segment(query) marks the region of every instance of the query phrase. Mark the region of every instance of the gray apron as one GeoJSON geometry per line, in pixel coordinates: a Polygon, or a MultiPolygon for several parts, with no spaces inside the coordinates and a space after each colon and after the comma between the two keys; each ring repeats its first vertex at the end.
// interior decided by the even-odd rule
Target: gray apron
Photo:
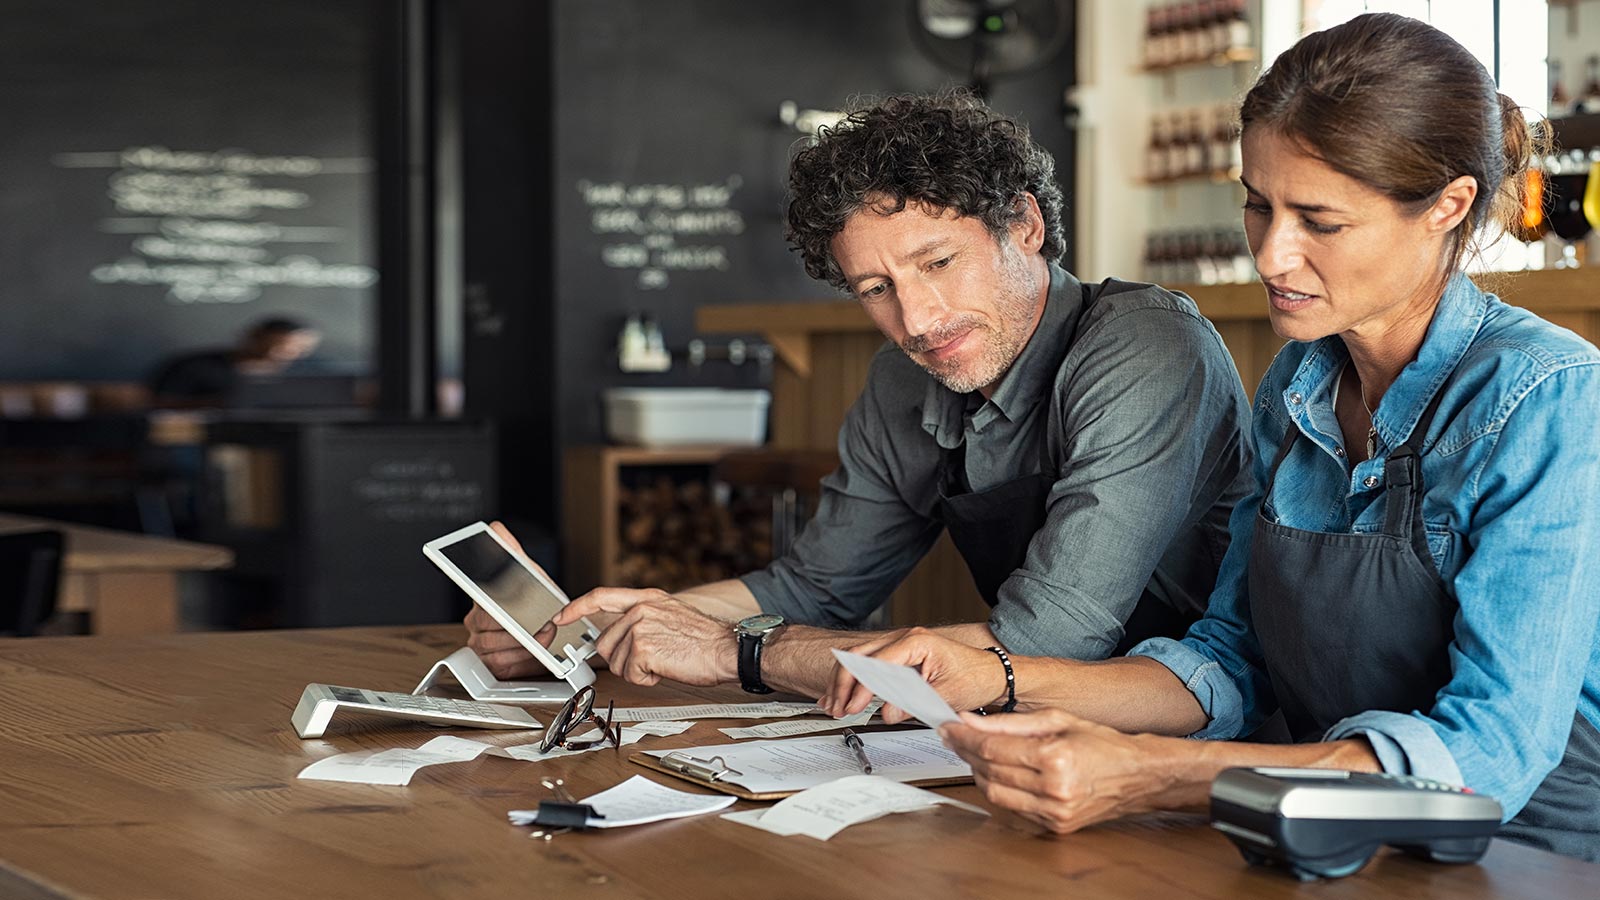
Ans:
{"type": "MultiPolygon", "coordinates": [[[[1384,461],[1385,515],[1381,532],[1353,534],[1305,531],[1277,524],[1258,513],[1248,573],[1252,617],[1272,686],[1291,737],[1298,742],[1317,741],[1336,722],[1369,709],[1406,713],[1429,710],[1452,675],[1448,653],[1457,605],[1446,590],[1429,551],[1422,515],[1421,445],[1440,403],[1436,395],[1407,441],[1384,461]]],[[[1570,856],[1600,861],[1600,732],[1578,713],[1560,765],[1546,777],[1523,810],[1501,828],[1500,836],[1570,856]]],[[[1292,422],[1273,463],[1263,501],[1270,499],[1277,472],[1300,433],[1292,422]]]]}
{"type": "MultiPolygon", "coordinates": [[[[1040,440],[1040,472],[1008,481],[980,492],[972,492],[965,476],[965,441],[944,454],[939,478],[940,496],[933,517],[943,523],[968,567],[981,596],[990,607],[997,605],[999,588],[1024,561],[1029,543],[1045,522],[1047,497],[1056,479],[1055,466],[1048,454],[1048,441],[1040,440]]],[[[1200,612],[1176,609],[1146,587],[1124,628],[1124,636],[1111,655],[1118,656],[1148,637],[1181,638],[1200,612]]]]}

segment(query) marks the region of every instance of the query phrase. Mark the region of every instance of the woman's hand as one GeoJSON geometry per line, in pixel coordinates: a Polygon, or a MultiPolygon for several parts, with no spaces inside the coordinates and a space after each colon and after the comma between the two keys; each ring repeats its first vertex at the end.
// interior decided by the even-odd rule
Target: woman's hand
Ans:
{"type": "Polygon", "coordinates": [[[972,766],[976,783],[990,801],[1056,833],[1067,833],[1105,820],[1157,808],[1159,795],[1168,787],[1153,743],[1170,739],[1125,734],[1057,709],[982,717],[964,712],[961,722],[940,727],[943,742],[972,766]]]}
{"type": "MultiPolygon", "coordinates": [[[[922,628],[912,628],[887,634],[876,640],[848,649],[852,652],[919,669],[924,679],[956,710],[975,709],[1005,698],[1005,669],[995,654],[946,638],[922,628]]],[[[817,706],[836,718],[863,711],[874,696],[871,690],[860,684],[841,666],[836,666],[833,683],[826,695],[819,699],[817,706]]],[[[881,713],[886,723],[898,723],[911,717],[903,711],[885,704],[881,713]]]]}

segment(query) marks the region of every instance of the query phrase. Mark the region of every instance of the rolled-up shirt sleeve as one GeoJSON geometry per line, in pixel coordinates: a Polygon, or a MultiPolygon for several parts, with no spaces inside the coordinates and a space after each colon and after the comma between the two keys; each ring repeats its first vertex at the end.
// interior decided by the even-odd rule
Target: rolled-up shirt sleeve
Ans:
{"type": "MultiPolygon", "coordinates": [[[[1046,521],[1029,543],[1022,565],[1002,584],[988,624],[995,636],[1013,653],[1093,660],[1110,656],[1152,575],[1180,534],[1195,527],[1199,497],[1232,484],[1249,455],[1244,433],[1249,416],[1233,364],[1218,336],[1203,319],[1165,308],[1138,307],[1096,324],[1101,333],[1080,335],[1079,344],[1092,349],[1063,370],[1060,394],[1048,400],[1062,405],[1061,470],[1048,495],[1046,521]]],[[[1213,552],[1203,565],[1209,575],[1217,563],[1213,552]]]]}
{"type": "Polygon", "coordinates": [[[883,451],[887,436],[876,396],[868,389],[850,409],[838,439],[840,467],[823,479],[817,512],[786,555],[764,568],[741,577],[764,611],[783,615],[787,620],[822,627],[857,626],[886,600],[939,536],[943,525],[911,507],[896,489],[883,451]]]}

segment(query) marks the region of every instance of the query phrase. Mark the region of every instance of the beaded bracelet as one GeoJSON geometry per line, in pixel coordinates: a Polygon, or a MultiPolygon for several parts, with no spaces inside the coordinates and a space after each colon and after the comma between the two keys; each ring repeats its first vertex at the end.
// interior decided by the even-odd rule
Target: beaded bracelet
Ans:
{"type": "Polygon", "coordinates": [[[1013,712],[1017,704],[1014,686],[1015,680],[1013,668],[1007,652],[1000,646],[992,646],[984,649],[997,655],[1005,670],[1007,700],[999,709],[999,712],[1006,713],[1013,712]]]}

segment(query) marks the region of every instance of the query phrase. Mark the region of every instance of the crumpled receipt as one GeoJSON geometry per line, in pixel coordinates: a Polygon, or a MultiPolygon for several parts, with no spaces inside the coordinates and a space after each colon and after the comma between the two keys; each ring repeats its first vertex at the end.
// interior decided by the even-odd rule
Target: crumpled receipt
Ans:
{"type": "Polygon", "coordinates": [[[785,836],[803,835],[826,841],[845,828],[890,814],[916,811],[938,805],[948,805],[986,816],[990,814],[980,807],[876,775],[858,775],[838,779],[793,795],[764,810],[750,810],[725,814],[722,818],[785,836]]]}

